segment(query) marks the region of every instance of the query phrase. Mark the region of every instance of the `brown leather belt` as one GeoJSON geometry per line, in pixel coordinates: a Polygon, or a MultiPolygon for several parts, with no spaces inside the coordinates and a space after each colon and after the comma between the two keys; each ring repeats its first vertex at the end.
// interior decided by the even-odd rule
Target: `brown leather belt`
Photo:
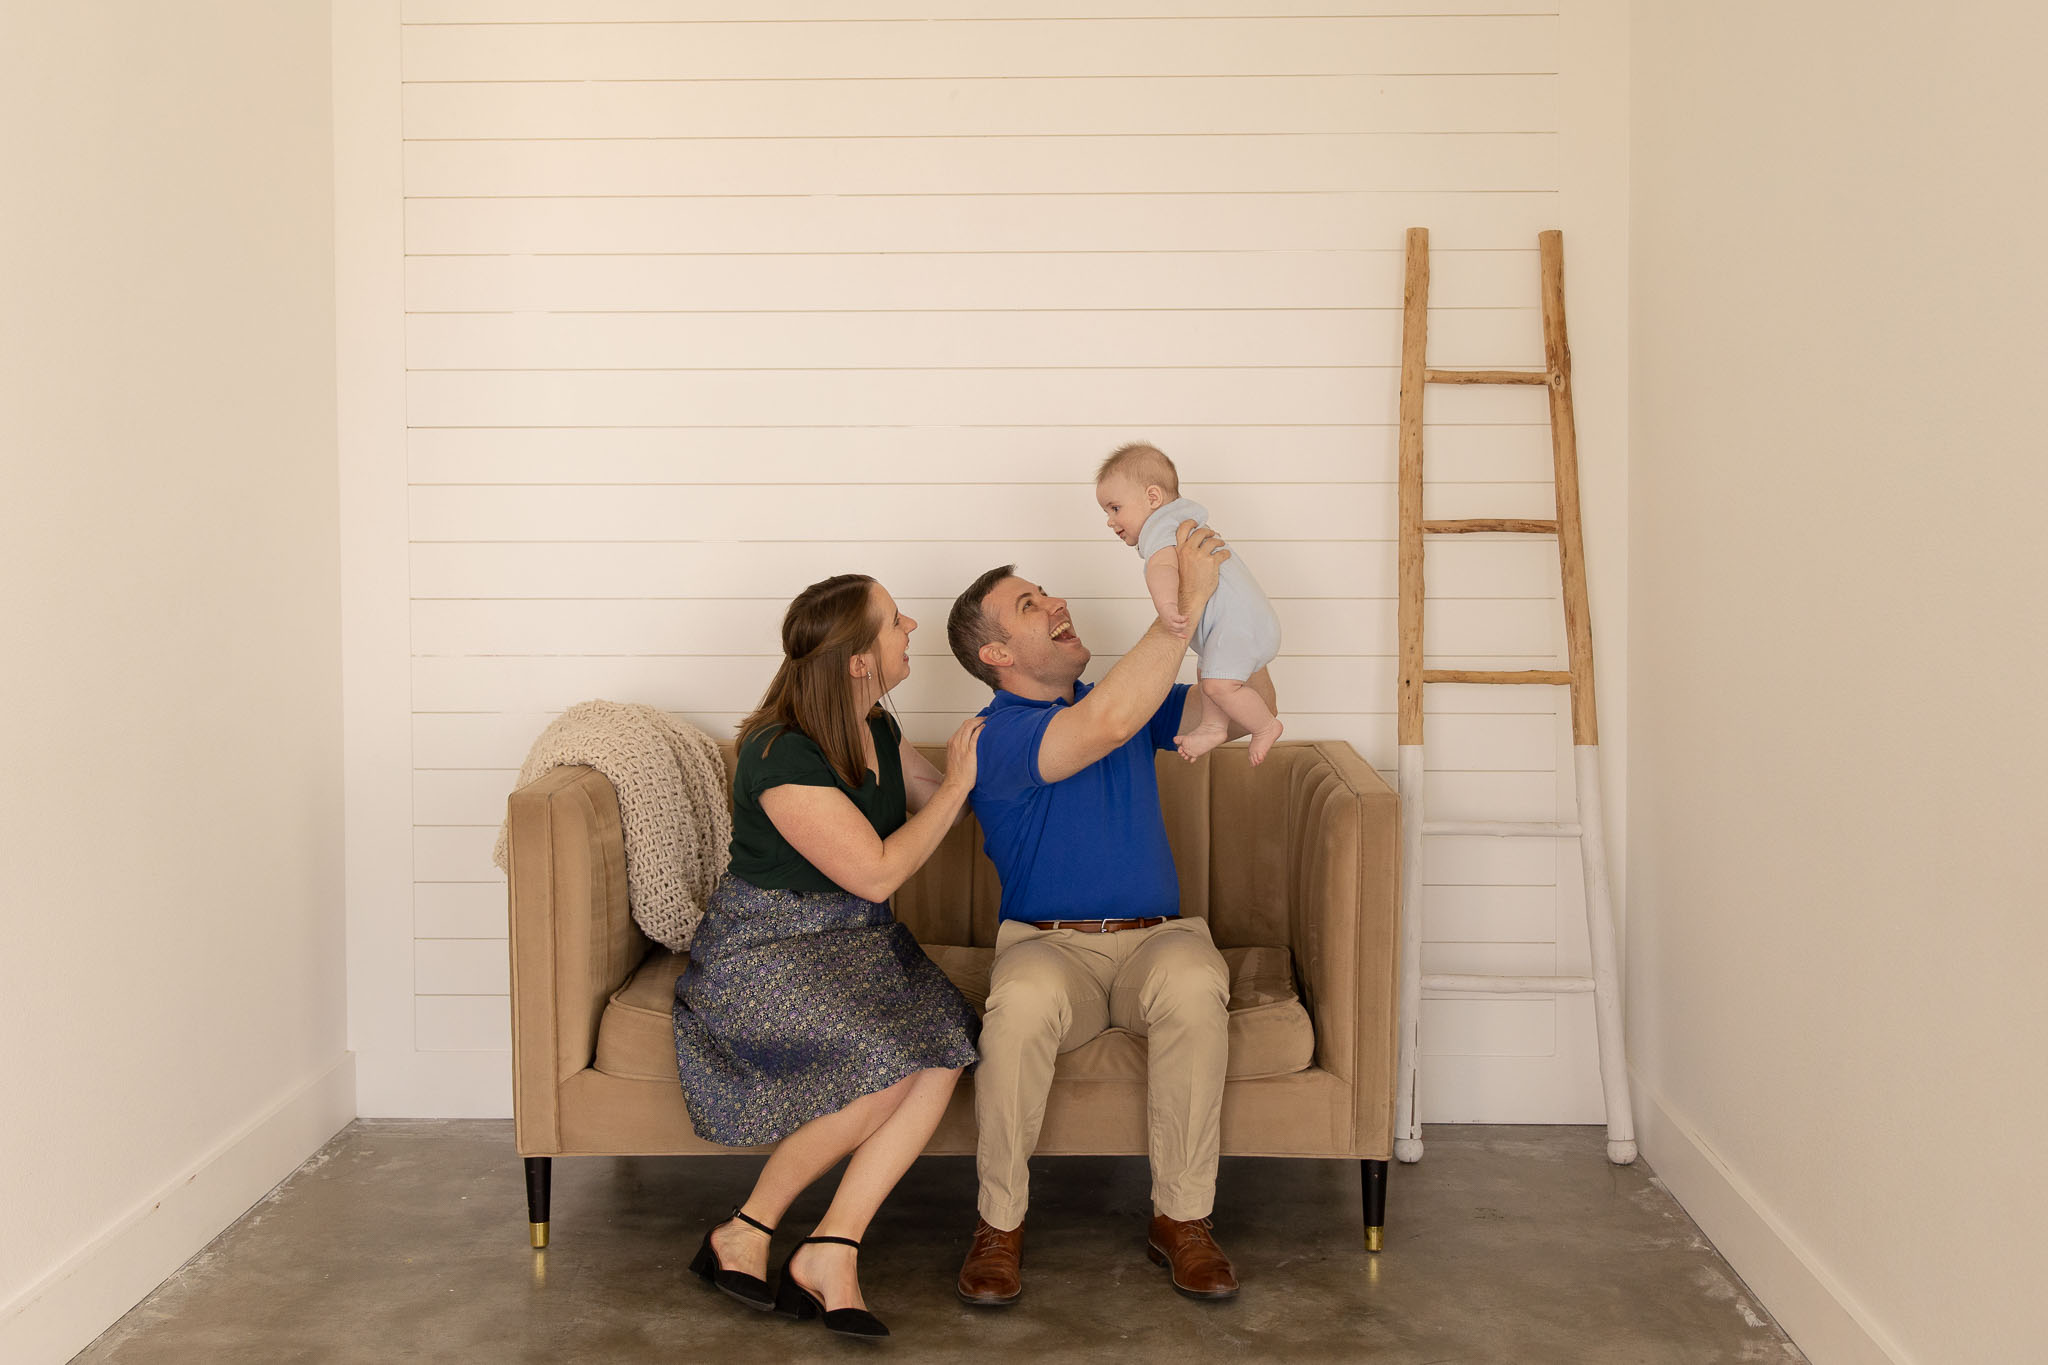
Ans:
{"type": "Polygon", "coordinates": [[[1033,922],[1034,927],[1043,930],[1065,929],[1088,933],[1109,933],[1132,929],[1149,928],[1166,922],[1169,917],[1154,916],[1141,918],[1066,920],[1050,920],[1033,922]]]}

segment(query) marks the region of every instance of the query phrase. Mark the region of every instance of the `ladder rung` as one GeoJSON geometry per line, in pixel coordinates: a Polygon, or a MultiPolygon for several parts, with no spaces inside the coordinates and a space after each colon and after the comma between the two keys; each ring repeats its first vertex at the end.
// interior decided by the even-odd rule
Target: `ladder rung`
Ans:
{"type": "Polygon", "coordinates": [[[1500,384],[1547,385],[1550,381],[1549,373],[1543,371],[1493,370],[1454,370],[1433,368],[1425,370],[1425,382],[1445,384],[1500,384]]]}
{"type": "Polygon", "coordinates": [[[1591,977],[1522,977],[1455,974],[1424,974],[1421,979],[1422,989],[1427,990],[1466,993],[1510,994],[1538,993],[1545,994],[1581,994],[1594,992],[1594,983],[1591,977]]]}
{"type": "Polygon", "coordinates": [[[1472,519],[1425,521],[1421,529],[1427,534],[1459,534],[1485,532],[1501,532],[1531,534],[1556,534],[1559,528],[1556,520],[1511,519],[1472,519]]]}
{"type": "Polygon", "coordinates": [[[1423,823],[1424,835],[1470,835],[1500,837],[1551,838],[1582,838],[1583,828],[1579,823],[1553,822],[1443,821],[1423,823]]]}
{"type": "Polygon", "coordinates": [[[1518,671],[1445,670],[1424,670],[1423,681],[1429,683],[1525,684],[1570,685],[1574,679],[1569,671],[1524,670],[1518,671]]]}

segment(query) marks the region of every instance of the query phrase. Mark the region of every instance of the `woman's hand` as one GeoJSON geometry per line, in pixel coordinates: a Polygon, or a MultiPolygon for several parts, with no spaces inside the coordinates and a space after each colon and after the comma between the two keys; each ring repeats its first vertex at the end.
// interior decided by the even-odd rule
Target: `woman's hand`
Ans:
{"type": "Polygon", "coordinates": [[[977,745],[984,723],[984,717],[975,714],[963,723],[948,741],[945,782],[964,793],[972,790],[977,773],[977,745]]]}

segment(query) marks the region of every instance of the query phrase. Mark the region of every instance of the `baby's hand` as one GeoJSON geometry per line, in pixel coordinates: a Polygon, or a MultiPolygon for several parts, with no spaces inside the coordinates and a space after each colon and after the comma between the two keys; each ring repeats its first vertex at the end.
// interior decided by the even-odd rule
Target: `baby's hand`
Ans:
{"type": "Polygon", "coordinates": [[[1164,626],[1177,637],[1183,640],[1188,639],[1190,624],[1188,617],[1179,611],[1162,611],[1159,618],[1164,626]]]}

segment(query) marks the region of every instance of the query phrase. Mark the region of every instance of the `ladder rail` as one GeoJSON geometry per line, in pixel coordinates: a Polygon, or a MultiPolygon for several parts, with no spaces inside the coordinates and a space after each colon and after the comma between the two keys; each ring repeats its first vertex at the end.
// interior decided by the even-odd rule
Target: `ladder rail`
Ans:
{"type": "Polygon", "coordinates": [[[1426,835],[1545,838],[1583,838],[1583,826],[1577,822],[1433,821],[1425,821],[1421,831],[1426,835]]]}
{"type": "Polygon", "coordinates": [[[1423,742],[1423,608],[1424,604],[1423,467],[1423,398],[1428,377],[1425,361],[1429,280],[1428,230],[1413,227],[1407,231],[1406,275],[1404,284],[1402,361],[1400,389],[1398,473],[1399,684],[1398,743],[1404,746],[1423,742]]]}
{"type": "Polygon", "coordinates": [[[1419,1161],[1422,1151],[1418,1089],[1421,927],[1423,650],[1424,563],[1422,445],[1429,266],[1427,228],[1409,228],[1406,238],[1398,447],[1398,791],[1402,854],[1401,893],[1401,967],[1397,1008],[1395,1124],[1394,1156],[1402,1162],[1419,1161]]]}
{"type": "Polygon", "coordinates": [[[1556,534],[1559,528],[1556,520],[1512,519],[1472,519],[1424,521],[1421,528],[1425,534],[1462,534],[1492,532],[1520,534],[1556,534]]]}
{"type": "Polygon", "coordinates": [[[1551,382],[1548,371],[1428,369],[1426,373],[1426,382],[1451,385],[1468,384],[1502,384],[1543,385],[1551,382]]]}
{"type": "Polygon", "coordinates": [[[1588,994],[1595,992],[1596,980],[1591,976],[1517,976],[1451,973],[1422,975],[1421,986],[1426,991],[1465,994],[1588,994]]]}
{"type": "Polygon", "coordinates": [[[1569,348],[1564,310],[1562,233],[1554,229],[1539,233],[1543,333],[1547,366],[1551,379],[1548,390],[1564,612],[1570,670],[1574,745],[1598,744],[1591,623],[1589,614],[1578,481],[1577,447],[1569,348]]]}

